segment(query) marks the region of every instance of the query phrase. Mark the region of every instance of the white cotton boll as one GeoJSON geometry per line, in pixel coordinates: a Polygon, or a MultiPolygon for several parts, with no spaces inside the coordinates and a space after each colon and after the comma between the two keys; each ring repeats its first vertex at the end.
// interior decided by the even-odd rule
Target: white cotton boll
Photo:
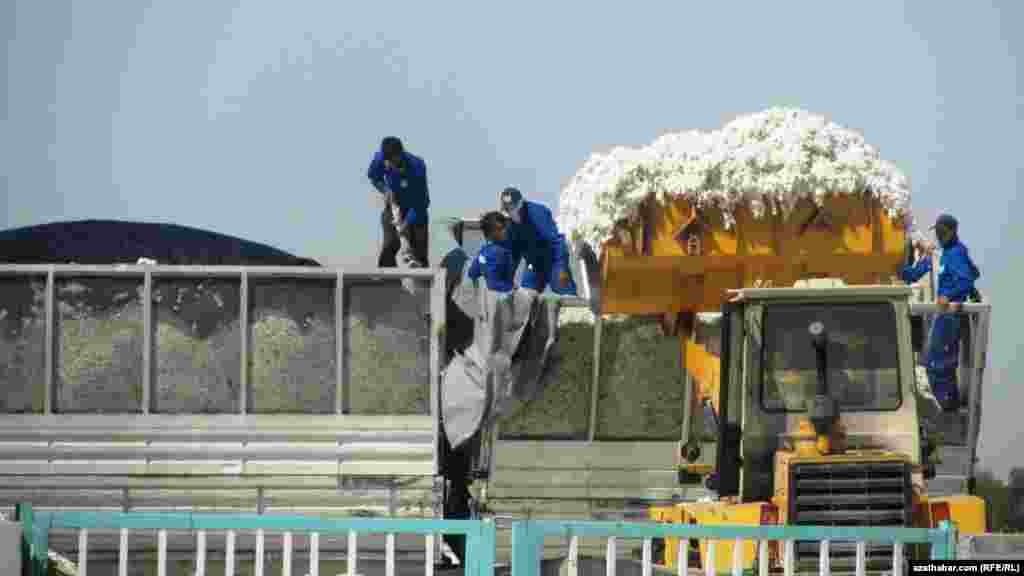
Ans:
{"type": "Polygon", "coordinates": [[[766,209],[764,201],[759,197],[752,197],[749,201],[751,212],[755,218],[760,218],[764,216],[766,209]]]}
{"type": "Polygon", "coordinates": [[[821,203],[827,193],[854,194],[869,188],[892,217],[909,211],[910,182],[895,166],[880,159],[876,149],[867,144],[860,134],[845,129],[821,117],[798,109],[774,108],[735,119],[720,130],[712,132],[689,131],[663,134],[647,147],[637,148],[617,147],[605,155],[593,154],[562,192],[559,216],[568,236],[582,239],[599,253],[602,243],[611,237],[616,222],[636,222],[639,207],[648,197],[664,203],[674,198],[684,198],[699,206],[717,206],[724,210],[727,228],[735,224],[731,214],[740,202],[746,202],[756,217],[779,211],[787,217],[802,198],[821,203]]]}

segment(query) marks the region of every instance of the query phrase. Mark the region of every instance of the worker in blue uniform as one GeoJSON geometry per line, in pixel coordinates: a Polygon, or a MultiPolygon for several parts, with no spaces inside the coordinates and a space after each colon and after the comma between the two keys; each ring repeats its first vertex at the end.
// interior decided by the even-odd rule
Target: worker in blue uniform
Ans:
{"type": "Polygon", "coordinates": [[[512,251],[513,259],[517,268],[521,259],[525,259],[526,265],[520,287],[543,292],[548,285],[556,295],[576,295],[577,290],[569,266],[569,253],[565,238],[559,231],[550,209],[541,204],[525,200],[518,189],[510,187],[504,190],[499,197],[501,211],[508,217],[511,222],[508,244],[512,251]]]}
{"type": "Polygon", "coordinates": [[[403,254],[411,266],[428,267],[429,194],[426,165],[424,160],[406,151],[400,139],[390,136],[383,139],[380,150],[375,153],[366,175],[372,184],[385,198],[385,207],[381,217],[384,239],[378,262],[379,267],[394,267],[404,240],[408,245],[409,254],[403,254]]]}
{"type": "Polygon", "coordinates": [[[486,241],[471,265],[467,273],[470,279],[475,280],[483,275],[487,286],[490,290],[506,294],[514,289],[514,277],[517,263],[513,259],[513,253],[506,245],[508,220],[501,212],[489,212],[481,217],[481,228],[486,241]]]}
{"type": "MultiPolygon", "coordinates": [[[[961,321],[957,313],[965,301],[978,298],[975,282],[980,276],[980,272],[971,259],[966,246],[958,238],[958,221],[951,215],[941,214],[933,227],[942,250],[937,278],[936,303],[941,311],[934,320],[924,363],[934,395],[946,412],[959,409],[960,398],[956,375],[959,362],[961,321]]],[[[932,270],[931,248],[922,245],[923,256],[916,264],[902,269],[900,277],[909,284],[915,282],[932,270]]]]}
{"type": "MultiPolygon", "coordinates": [[[[488,290],[504,294],[514,291],[514,278],[516,267],[512,252],[507,245],[507,234],[508,220],[501,212],[490,212],[483,215],[480,220],[485,242],[469,267],[467,275],[473,282],[483,277],[488,290]]],[[[462,445],[456,448],[451,447],[447,434],[442,435],[441,459],[444,475],[447,481],[444,502],[446,519],[469,519],[471,515],[469,486],[472,481],[472,454],[478,452],[482,433],[478,431],[462,445]]],[[[451,299],[451,291],[449,291],[447,319],[449,327],[445,340],[446,344],[459,346],[458,352],[462,352],[471,345],[474,329],[473,323],[451,299]]],[[[465,536],[452,534],[443,536],[443,541],[447,543],[461,563],[465,561],[465,536]]],[[[463,254],[460,249],[449,254],[445,260],[455,267],[459,261],[457,254],[463,254]]],[[[454,357],[457,349],[449,348],[448,362],[454,357]]],[[[464,258],[458,268],[460,275],[464,265],[464,258]]]]}

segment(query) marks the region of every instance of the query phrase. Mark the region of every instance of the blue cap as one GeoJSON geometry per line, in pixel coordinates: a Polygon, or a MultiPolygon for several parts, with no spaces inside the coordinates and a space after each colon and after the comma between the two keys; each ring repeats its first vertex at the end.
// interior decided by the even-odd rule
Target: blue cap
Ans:
{"type": "Polygon", "coordinates": [[[513,187],[506,187],[499,196],[499,204],[503,213],[509,214],[520,206],[523,198],[522,193],[517,189],[513,187]]]}
{"type": "Polygon", "coordinates": [[[934,225],[929,229],[933,229],[939,227],[943,227],[951,230],[956,231],[958,227],[958,223],[956,219],[951,215],[943,213],[939,215],[934,225]]]}
{"type": "Polygon", "coordinates": [[[392,158],[401,154],[404,150],[403,144],[399,138],[394,136],[388,136],[383,139],[381,145],[381,154],[386,159],[392,158]]]}

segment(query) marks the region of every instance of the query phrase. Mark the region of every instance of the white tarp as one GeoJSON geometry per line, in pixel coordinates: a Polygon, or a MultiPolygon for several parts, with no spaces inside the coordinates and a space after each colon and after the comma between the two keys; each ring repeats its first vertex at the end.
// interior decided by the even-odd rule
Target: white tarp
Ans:
{"type": "Polygon", "coordinates": [[[445,432],[452,447],[457,448],[482,428],[489,426],[498,418],[513,413],[536,396],[557,336],[557,322],[560,305],[559,298],[540,297],[536,291],[519,288],[507,294],[490,291],[481,277],[476,283],[467,276],[471,260],[466,259],[459,282],[452,294],[453,301],[474,321],[474,340],[463,354],[456,354],[444,373],[442,381],[442,415],[445,432]]]}

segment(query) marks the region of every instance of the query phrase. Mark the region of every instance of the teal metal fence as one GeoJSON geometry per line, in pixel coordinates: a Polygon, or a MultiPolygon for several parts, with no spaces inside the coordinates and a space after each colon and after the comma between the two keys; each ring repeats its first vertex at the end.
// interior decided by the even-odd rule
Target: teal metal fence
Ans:
{"type": "Polygon", "coordinates": [[[44,576],[47,572],[49,531],[55,529],[78,530],[78,576],[88,575],[88,530],[120,530],[119,575],[126,576],[128,564],[128,533],[132,530],[157,530],[158,547],[157,562],[158,576],[167,576],[167,531],[188,531],[196,534],[195,576],[206,576],[206,533],[213,531],[226,531],[225,570],[228,576],[236,573],[234,546],[236,532],[256,532],[255,576],[267,576],[264,570],[264,539],[267,532],[283,533],[282,575],[292,576],[292,533],[310,534],[310,576],[318,576],[318,536],[325,534],[348,534],[348,575],[357,575],[357,538],[359,534],[387,534],[386,574],[395,575],[395,534],[419,534],[425,536],[425,569],[428,576],[433,573],[436,534],[466,535],[466,557],[464,563],[464,574],[477,576],[494,575],[495,528],[493,523],[472,520],[382,519],[359,518],[327,519],[308,516],[259,515],[255,514],[115,512],[33,512],[32,506],[22,504],[16,509],[23,528],[22,554],[25,576],[44,576]]]}
{"type": "MultiPolygon", "coordinates": [[[[132,530],[158,530],[158,576],[166,576],[167,531],[188,531],[196,535],[195,576],[206,576],[206,533],[214,531],[226,532],[225,575],[235,575],[234,545],[236,532],[256,532],[255,576],[264,576],[264,536],[266,532],[283,533],[282,576],[292,576],[292,533],[309,533],[309,576],[318,576],[318,539],[321,534],[348,534],[346,555],[349,576],[356,576],[356,542],[358,534],[387,534],[385,575],[395,576],[395,534],[416,534],[425,535],[425,574],[433,575],[435,540],[437,534],[461,534],[466,536],[465,575],[488,576],[495,574],[496,528],[493,521],[405,519],[327,519],[308,516],[277,516],[249,514],[116,512],[34,512],[29,504],[18,505],[18,519],[23,525],[23,556],[26,576],[46,575],[50,529],[78,530],[78,575],[87,576],[88,530],[116,530],[120,532],[119,575],[126,576],[128,564],[128,533],[132,530]]],[[[788,576],[799,569],[795,547],[798,542],[818,542],[818,573],[830,575],[833,545],[855,543],[855,564],[852,571],[859,575],[866,574],[869,543],[891,544],[891,574],[901,576],[906,545],[930,545],[930,557],[935,560],[956,559],[957,537],[955,527],[945,522],[939,529],[800,526],[703,526],[680,524],[528,520],[512,522],[512,575],[517,576],[540,576],[545,536],[569,539],[568,568],[570,576],[578,574],[577,544],[582,536],[607,538],[606,573],[614,576],[618,562],[617,539],[641,539],[643,575],[651,576],[653,570],[652,545],[655,539],[679,538],[679,557],[685,559],[690,540],[706,541],[705,576],[711,576],[721,564],[714,558],[718,543],[732,544],[731,574],[739,576],[751,568],[742,556],[743,543],[755,543],[757,572],[762,575],[770,573],[769,542],[780,542],[782,571],[788,576]]],[[[687,562],[678,562],[678,575],[687,576],[691,570],[687,562]]]]}
{"type": "MultiPolygon", "coordinates": [[[[644,576],[652,575],[652,544],[654,539],[679,538],[679,558],[686,559],[690,539],[707,542],[704,576],[715,574],[718,563],[715,557],[716,543],[732,543],[731,573],[736,576],[749,572],[742,555],[743,543],[752,542],[756,544],[757,557],[754,565],[760,575],[765,576],[770,572],[769,542],[779,542],[783,551],[781,562],[784,574],[788,576],[796,573],[798,566],[795,550],[797,542],[818,542],[817,572],[824,575],[833,573],[831,550],[831,543],[855,543],[855,563],[850,571],[860,576],[867,573],[867,549],[869,543],[892,544],[891,575],[898,576],[903,572],[904,549],[907,544],[930,544],[930,559],[955,559],[957,545],[956,529],[947,522],[937,529],[907,528],[799,526],[701,526],[688,524],[637,523],[571,521],[519,521],[513,524],[513,573],[517,576],[539,576],[544,537],[557,536],[569,539],[568,567],[570,576],[576,576],[578,563],[576,553],[579,537],[607,537],[606,568],[607,576],[614,576],[617,562],[616,538],[643,539],[642,563],[644,576]]],[[[678,562],[678,575],[685,576],[690,572],[688,562],[678,562]]]]}

